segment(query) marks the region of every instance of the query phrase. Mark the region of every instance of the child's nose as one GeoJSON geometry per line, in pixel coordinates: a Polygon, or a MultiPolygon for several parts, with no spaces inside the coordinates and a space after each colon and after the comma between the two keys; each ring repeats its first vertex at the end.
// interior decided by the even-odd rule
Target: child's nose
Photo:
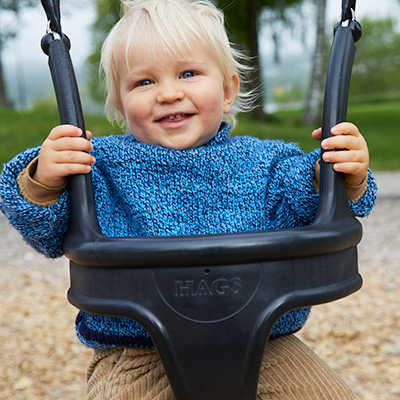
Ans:
{"type": "Polygon", "coordinates": [[[167,84],[160,86],[160,90],[157,96],[157,102],[160,103],[171,103],[184,98],[184,92],[180,89],[178,85],[174,84],[167,84]]]}

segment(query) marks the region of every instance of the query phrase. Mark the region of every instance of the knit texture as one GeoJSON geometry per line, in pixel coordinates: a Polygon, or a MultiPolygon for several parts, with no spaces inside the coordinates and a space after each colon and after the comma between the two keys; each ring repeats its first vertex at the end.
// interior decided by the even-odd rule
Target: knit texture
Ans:
{"type": "MultiPolygon", "coordinates": [[[[92,153],[97,161],[92,173],[99,224],[105,236],[126,237],[145,237],[216,234],[268,230],[308,225],[315,219],[319,195],[314,191],[313,181],[315,165],[320,156],[319,149],[306,155],[294,144],[289,144],[279,141],[264,141],[251,137],[228,137],[230,126],[224,124],[218,134],[210,141],[201,147],[190,150],[176,150],[138,143],[132,135],[93,138],[94,149],[92,153]]],[[[0,180],[0,207],[14,227],[20,231],[26,241],[37,250],[49,257],[62,256],[62,240],[68,226],[69,210],[69,198],[66,190],[58,202],[47,207],[39,207],[26,202],[20,193],[17,180],[18,175],[40,151],[38,147],[20,154],[4,167],[0,180]]],[[[105,317],[80,312],[76,321],[78,337],[87,346],[102,350],[119,346],[153,347],[150,338],[141,326],[129,319],[105,317]]],[[[278,321],[271,334],[272,339],[295,332],[304,325],[309,312],[307,308],[289,312],[278,321]]],[[[350,208],[355,216],[366,216],[370,211],[376,198],[376,184],[369,171],[367,193],[356,203],[350,201],[350,208]]]]}

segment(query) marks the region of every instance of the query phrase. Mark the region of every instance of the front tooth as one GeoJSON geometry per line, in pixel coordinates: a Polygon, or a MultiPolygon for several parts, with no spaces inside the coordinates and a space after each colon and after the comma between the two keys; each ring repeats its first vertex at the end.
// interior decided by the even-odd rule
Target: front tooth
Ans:
{"type": "Polygon", "coordinates": [[[184,116],[186,114],[179,114],[175,115],[171,115],[165,118],[168,118],[166,119],[172,120],[176,118],[180,118],[184,116]]]}

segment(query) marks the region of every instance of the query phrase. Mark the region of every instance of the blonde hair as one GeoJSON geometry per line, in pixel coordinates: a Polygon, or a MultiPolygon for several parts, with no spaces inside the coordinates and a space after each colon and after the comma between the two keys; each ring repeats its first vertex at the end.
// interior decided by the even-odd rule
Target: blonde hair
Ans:
{"type": "Polygon", "coordinates": [[[208,0],[132,0],[123,2],[123,16],[117,24],[111,30],[102,47],[100,67],[105,77],[107,96],[105,108],[106,115],[110,122],[117,122],[122,126],[126,122],[117,109],[122,109],[121,105],[119,79],[117,65],[117,55],[123,45],[128,69],[130,69],[130,57],[140,39],[145,38],[155,58],[161,62],[163,55],[172,53],[180,56],[195,51],[196,41],[200,40],[209,47],[224,77],[224,84],[228,84],[233,72],[240,78],[240,87],[234,103],[229,114],[225,114],[223,119],[234,127],[236,123],[235,113],[251,110],[256,96],[254,92],[246,92],[243,88],[246,74],[251,68],[242,63],[246,58],[242,53],[231,46],[224,25],[224,13],[208,0]]]}

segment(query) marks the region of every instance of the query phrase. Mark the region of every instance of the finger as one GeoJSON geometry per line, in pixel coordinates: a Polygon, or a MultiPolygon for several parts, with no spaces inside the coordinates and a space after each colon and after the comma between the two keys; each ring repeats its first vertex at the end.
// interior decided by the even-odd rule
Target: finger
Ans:
{"type": "Polygon", "coordinates": [[[337,135],[347,135],[360,136],[361,134],[358,129],[354,124],[348,122],[344,122],[338,124],[331,129],[331,131],[332,135],[336,136],[337,135]]]}
{"type": "Polygon", "coordinates": [[[87,164],[73,163],[59,163],[53,165],[53,175],[54,177],[58,177],[61,179],[66,177],[70,175],[82,174],[86,174],[90,172],[92,170],[92,166],[87,164]]]}
{"type": "Polygon", "coordinates": [[[86,135],[86,139],[88,140],[91,140],[93,136],[92,132],[88,130],[85,131],[86,135]]]}
{"type": "Polygon", "coordinates": [[[75,126],[66,124],[64,125],[60,125],[52,129],[48,137],[48,139],[52,140],[56,140],[62,137],[66,137],[69,136],[74,137],[78,137],[82,135],[82,130],[75,126]]]}
{"type": "Polygon", "coordinates": [[[89,152],[93,150],[93,146],[90,141],[82,137],[73,137],[67,136],[69,137],[61,137],[56,140],[52,140],[49,145],[53,151],[62,151],[66,150],[75,151],[89,152]]]}
{"type": "Polygon", "coordinates": [[[47,168],[40,159],[39,160],[37,169],[34,175],[34,180],[47,186],[52,187],[60,187],[65,183],[66,179],[69,175],[81,174],[85,174],[90,172],[93,166],[83,163],[50,163],[46,162],[47,168]]]}
{"type": "Polygon", "coordinates": [[[322,148],[326,150],[341,149],[358,150],[362,148],[364,144],[362,140],[360,135],[359,137],[344,135],[339,136],[335,136],[325,139],[321,143],[322,148]]]}
{"type": "Polygon", "coordinates": [[[85,152],[81,151],[73,151],[65,150],[67,151],[62,151],[54,153],[54,158],[53,162],[56,164],[63,164],[68,163],[73,164],[77,164],[94,165],[96,161],[94,157],[91,155],[85,152]]]}
{"type": "Polygon", "coordinates": [[[78,131],[81,133],[80,136],[88,140],[92,140],[91,139],[93,135],[91,131],[87,130],[84,131],[84,134],[82,134],[82,130],[78,131]]]}
{"type": "MultiPolygon", "coordinates": [[[[333,164],[333,168],[336,172],[340,172],[346,174],[349,179],[351,176],[356,177],[363,174],[365,170],[362,164],[358,163],[348,162],[344,162],[346,163],[339,163],[333,164]]],[[[358,182],[359,181],[361,179],[357,178],[358,182]]]]}
{"type": "Polygon", "coordinates": [[[360,163],[364,161],[362,159],[359,151],[349,150],[345,150],[347,151],[339,151],[325,152],[322,157],[325,162],[332,163],[346,163],[350,162],[352,163],[356,162],[360,163]]]}
{"type": "Polygon", "coordinates": [[[312,132],[312,137],[315,139],[320,141],[322,136],[322,129],[320,128],[316,129],[312,132]]]}

